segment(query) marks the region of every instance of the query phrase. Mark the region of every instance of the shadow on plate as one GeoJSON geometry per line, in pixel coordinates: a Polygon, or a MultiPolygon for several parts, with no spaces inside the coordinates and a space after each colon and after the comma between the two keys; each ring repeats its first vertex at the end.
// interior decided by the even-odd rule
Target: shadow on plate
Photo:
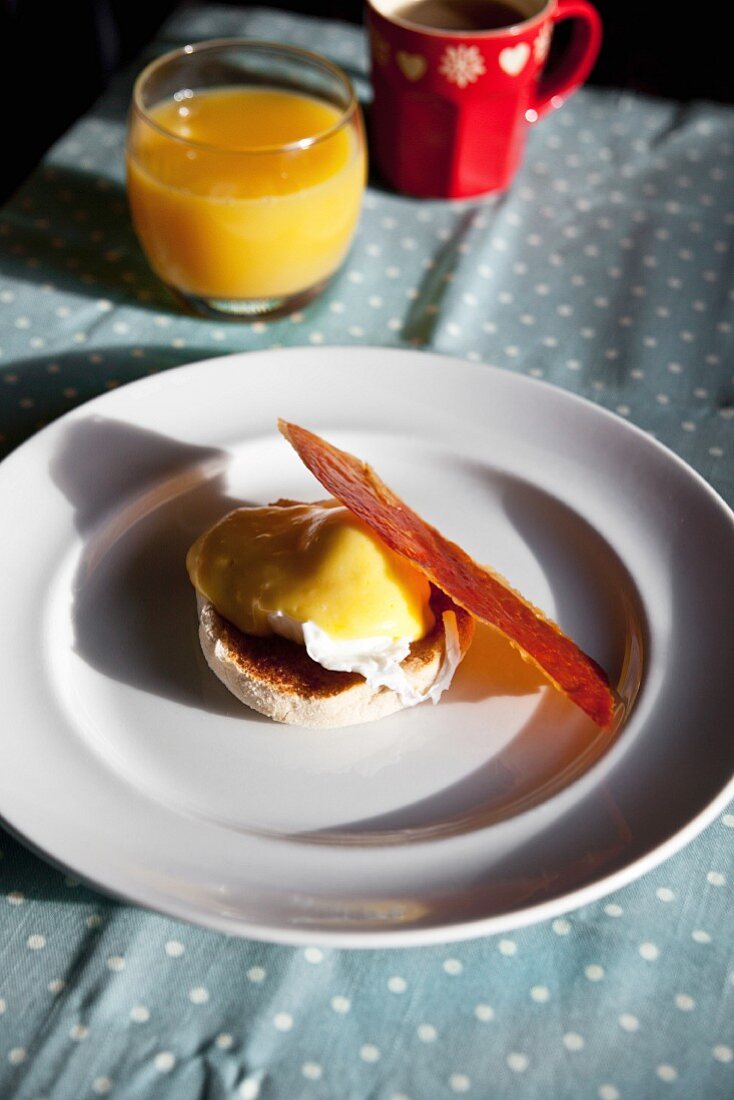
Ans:
{"type": "MultiPolygon", "coordinates": [[[[474,640],[441,707],[493,698],[538,696],[538,705],[510,742],[498,751],[492,749],[492,730],[487,730],[489,760],[475,771],[425,798],[380,815],[342,823],[332,828],[298,836],[304,842],[331,844],[398,844],[461,833],[484,827],[524,811],[555,794],[589,769],[611,745],[640,690],[647,630],[641,600],[629,572],[615,550],[585,518],[556,497],[526,481],[468,460],[462,463],[462,474],[477,482],[479,506],[487,503],[490,516],[503,511],[511,528],[532,551],[552,592],[556,618],[571,637],[602,664],[622,702],[611,728],[603,732],[492,629],[479,623],[474,640]],[[555,746],[555,754],[545,770],[538,765],[550,740],[555,746]]],[[[490,532],[488,556],[492,553],[490,532]]]]}
{"type": "Polygon", "coordinates": [[[51,477],[75,508],[75,523],[84,544],[73,586],[73,621],[76,653],[90,666],[113,679],[176,702],[219,714],[238,715],[242,707],[208,670],[198,643],[194,594],[185,569],[186,552],[201,530],[244,501],[231,499],[223,489],[223,471],[228,457],[217,449],[193,446],[109,418],[92,417],[69,424],[52,464],[51,477]]]}

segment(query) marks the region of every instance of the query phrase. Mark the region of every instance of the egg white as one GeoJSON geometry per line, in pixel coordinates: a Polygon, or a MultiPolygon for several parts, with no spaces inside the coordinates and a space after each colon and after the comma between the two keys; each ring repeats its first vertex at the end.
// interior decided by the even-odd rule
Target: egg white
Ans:
{"type": "Polygon", "coordinates": [[[396,692],[403,706],[414,706],[430,698],[435,704],[450,685],[461,658],[456,615],[451,611],[443,612],[445,652],[433,683],[423,692],[418,691],[411,685],[402,665],[410,650],[410,640],[375,637],[351,639],[338,639],[331,636],[312,621],[301,622],[280,611],[268,613],[268,622],[272,632],[304,646],[310,658],[328,670],[358,673],[363,676],[369,688],[373,693],[384,687],[396,692]]]}

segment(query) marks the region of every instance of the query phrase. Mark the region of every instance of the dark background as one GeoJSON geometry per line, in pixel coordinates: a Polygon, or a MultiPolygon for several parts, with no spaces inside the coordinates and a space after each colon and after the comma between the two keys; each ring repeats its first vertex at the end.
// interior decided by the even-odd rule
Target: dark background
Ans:
{"type": "MultiPolygon", "coordinates": [[[[117,70],[131,61],[154,35],[165,18],[176,8],[203,5],[171,0],[72,0],[72,4],[44,0],[0,0],[0,86],[4,106],[12,105],[12,117],[22,119],[14,134],[4,141],[5,154],[0,172],[0,201],[23,180],[50,144],[87,110],[117,70]]],[[[604,44],[590,83],[682,100],[699,98],[734,102],[734,60],[730,34],[722,22],[725,6],[716,2],[698,5],[650,0],[594,0],[606,26],[604,44]]],[[[361,24],[363,0],[274,0],[269,4],[261,0],[261,5],[361,24]]]]}

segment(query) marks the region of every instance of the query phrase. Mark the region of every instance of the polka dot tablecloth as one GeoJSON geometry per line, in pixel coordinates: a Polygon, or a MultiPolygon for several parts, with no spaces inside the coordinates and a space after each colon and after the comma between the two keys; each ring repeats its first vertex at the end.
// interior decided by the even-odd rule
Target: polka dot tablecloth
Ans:
{"type": "MultiPolygon", "coordinates": [[[[122,80],[52,151],[0,217],[0,444],[6,453],[46,423],[89,397],[153,372],[228,351],[306,344],[361,344],[424,347],[538,377],[579,393],[647,429],[699,470],[730,502],[734,497],[732,301],[734,110],[709,104],[681,105],[586,88],[533,131],[522,169],[509,195],[470,203],[417,202],[371,186],[350,260],[322,298],[303,311],[272,323],[225,325],[184,316],[150,274],[130,228],[123,187],[124,119],[130,84],[122,80]]],[[[556,1100],[734,1097],[734,813],[726,813],[681,853],[618,894],[549,923],[452,947],[360,952],[276,947],[224,937],[111,901],[48,866],[4,833],[0,839],[0,1096],[23,1100],[72,1100],[109,1094],[121,1100],[324,1098],[331,1100],[447,1100],[454,1096],[556,1100]]],[[[236,34],[291,41],[327,54],[348,70],[364,98],[368,95],[364,36],[357,28],[262,10],[207,9],[179,14],[163,31],[156,50],[191,39],[236,34]]]]}

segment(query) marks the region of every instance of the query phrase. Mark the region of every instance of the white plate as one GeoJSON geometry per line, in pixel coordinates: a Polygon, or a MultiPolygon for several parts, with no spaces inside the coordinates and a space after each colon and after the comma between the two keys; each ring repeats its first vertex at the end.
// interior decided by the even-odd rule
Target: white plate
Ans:
{"type": "Polygon", "coordinates": [[[53,861],[116,895],[223,931],[285,942],[323,942],[346,946],[405,945],[474,936],[528,923],[594,899],[647,870],[690,839],[731,798],[734,767],[730,650],[734,603],[734,526],[731,512],[696,474],[647,436],[598,408],[542,383],[434,355],[382,349],[290,349],[225,357],[166,372],[91,401],[34,437],[0,466],[0,594],[5,624],[0,644],[4,683],[0,813],[10,829],[53,861]],[[274,428],[279,415],[310,427],[373,464],[391,488],[478,559],[489,562],[602,663],[631,706],[625,723],[608,738],[482,630],[447,696],[377,723],[344,731],[305,731],[275,725],[242,708],[208,671],[198,649],[193,595],[184,571],[184,551],[202,528],[238,502],[317,498],[323,492],[274,428]]]}

